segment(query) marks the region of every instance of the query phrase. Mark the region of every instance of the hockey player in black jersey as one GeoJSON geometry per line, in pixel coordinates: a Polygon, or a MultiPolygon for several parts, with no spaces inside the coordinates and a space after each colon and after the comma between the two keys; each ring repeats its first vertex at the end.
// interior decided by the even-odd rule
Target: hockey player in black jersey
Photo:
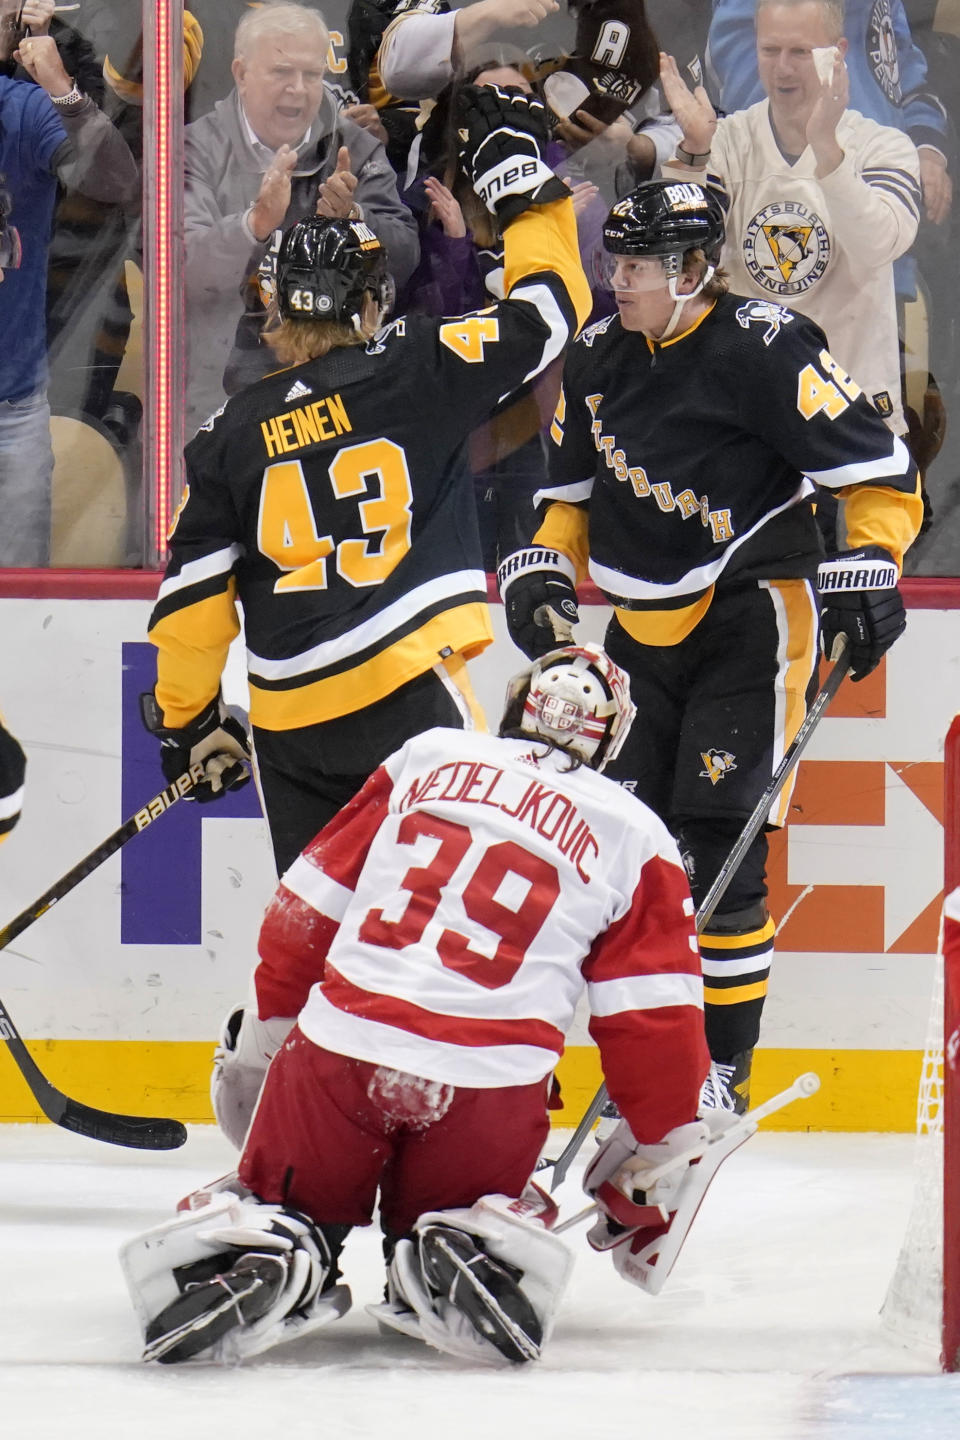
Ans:
{"type": "MultiPolygon", "coordinates": [[[[385,758],[408,738],[436,725],[470,728],[483,719],[472,697],[465,664],[492,640],[472,488],[460,454],[465,438],[504,395],[545,368],[561,352],[590,312],[591,293],[580,263],[572,200],[541,159],[546,137],[542,103],[532,97],[491,87],[468,87],[460,113],[461,165],[505,232],[505,301],[449,320],[418,316],[384,321],[388,302],[386,252],[364,223],[308,218],[287,232],[279,254],[273,346],[284,369],[231,398],[186,447],[187,488],[170,539],[170,558],[149,627],[159,657],[155,693],[145,697],[144,718],[161,742],[161,762],[168,779],[198,761],[208,769],[200,801],[247,781],[248,737],[222,704],[220,681],[229,645],[240,629],[237,600],[243,607],[252,730],[261,792],[280,875],[385,758]]],[[[217,1065],[247,1063],[234,1049],[242,1011],[228,1018],[217,1065]]],[[[252,1083],[259,1085],[267,1057],[251,1057],[252,1083]]]]}
{"type": "Polygon", "coordinates": [[[445,320],[419,316],[385,321],[386,252],[364,223],[307,219],[288,231],[280,250],[273,346],[285,368],[233,397],[186,446],[187,489],[170,538],[170,558],[148,631],[159,652],[153,725],[162,742],[165,774],[202,759],[211,772],[206,799],[230,782],[243,781],[244,740],[225,720],[218,689],[228,646],[240,628],[235,601],[242,603],[250,689],[250,713],[261,787],[280,873],[401,740],[430,726],[472,723],[464,661],[486,648],[492,637],[470,486],[459,481],[458,455],[466,435],[506,393],[542,370],[572,338],[590,307],[569,193],[543,163],[543,106],[530,95],[472,86],[463,97],[461,160],[477,191],[506,229],[506,300],[483,311],[445,320]]]}
{"type": "MultiPolygon", "coordinates": [[[[498,575],[511,635],[527,656],[540,654],[569,637],[577,618],[576,583],[589,576],[614,606],[604,646],[629,676],[644,726],[637,726],[609,774],[626,784],[667,821],[680,841],[695,901],[699,905],[804,717],[816,680],[818,630],[827,656],[842,632],[852,641],[852,679],[867,675],[906,626],[897,580],[903,556],[923,517],[916,469],[905,447],[834,360],[818,325],[778,305],[730,295],[718,261],[725,231],[720,200],[696,183],[648,182],[614,205],[603,237],[618,313],[585,330],[568,355],[552,436],[546,510],[531,547],[507,558],[498,575]],[[847,551],[825,558],[813,512],[814,482],[840,497],[847,551]]],[[[741,1111],[747,1107],[751,1062],[768,982],[775,924],[766,909],[766,835],[759,834],[700,939],[712,1071],[703,1100],[741,1111]]],[[[769,827],[784,824],[790,794],[785,790],[770,816],[769,827]]]]}
{"type": "Polygon", "coordinates": [[[0,716],[0,843],[4,840],[17,823],[21,812],[26,764],[24,753],[16,738],[8,731],[0,716]]]}

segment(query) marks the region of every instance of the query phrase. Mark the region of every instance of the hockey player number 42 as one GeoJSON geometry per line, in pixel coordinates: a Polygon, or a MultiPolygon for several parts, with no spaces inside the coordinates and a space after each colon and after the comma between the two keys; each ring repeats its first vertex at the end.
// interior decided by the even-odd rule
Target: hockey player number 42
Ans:
{"type": "Polygon", "coordinates": [[[330,534],[320,535],[301,461],[283,461],[267,467],[263,474],[258,522],[259,550],[286,573],[275,584],[274,591],[325,589],[328,584],[327,564],[333,556],[337,573],[352,586],[359,588],[381,584],[410,549],[412,490],[404,448],[384,438],[340,448],[327,469],[334,499],[347,500],[366,495],[371,477],[379,493],[359,501],[358,512],[364,537],[343,538],[338,545],[330,534]]]}
{"type": "MultiPolygon", "coordinates": [[[[522,965],[526,952],[544,923],[560,893],[560,880],[556,867],[510,840],[488,846],[468,879],[457,882],[462,888],[459,898],[467,917],[500,938],[493,957],[471,950],[468,938],[454,929],[444,928],[435,946],[442,964],[485,988],[496,989],[508,984],[522,965]],[[515,910],[496,898],[508,876],[518,877],[526,892],[515,910]]],[[[473,837],[468,827],[416,810],[403,817],[398,831],[399,844],[413,844],[424,835],[440,842],[429,865],[410,867],[400,882],[400,888],[411,893],[400,920],[385,920],[382,909],[371,908],[362,922],[358,936],[362,942],[397,950],[419,942],[436,912],[455,873],[471,845],[473,837]]]]}

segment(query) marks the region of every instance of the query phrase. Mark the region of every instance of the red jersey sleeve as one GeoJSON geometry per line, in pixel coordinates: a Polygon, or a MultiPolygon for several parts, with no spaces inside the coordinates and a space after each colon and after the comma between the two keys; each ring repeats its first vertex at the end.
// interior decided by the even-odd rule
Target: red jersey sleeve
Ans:
{"type": "Polygon", "coordinates": [[[656,853],[644,866],[628,912],[597,938],[583,967],[591,1013],[590,1032],[598,1045],[607,1088],[640,1143],[655,1143],[670,1129],[694,1119],[709,1060],[704,1028],[702,979],[691,897],[686,877],[680,863],[656,853]]]}
{"type": "Polygon", "coordinates": [[[392,785],[388,771],[381,765],[353,799],[320,831],[285,874],[265,913],[258,944],[260,960],[254,977],[260,1019],[297,1016],[302,1008],[312,985],[322,978],[327,953],[349,903],[373,839],[387,811],[392,785]]]}

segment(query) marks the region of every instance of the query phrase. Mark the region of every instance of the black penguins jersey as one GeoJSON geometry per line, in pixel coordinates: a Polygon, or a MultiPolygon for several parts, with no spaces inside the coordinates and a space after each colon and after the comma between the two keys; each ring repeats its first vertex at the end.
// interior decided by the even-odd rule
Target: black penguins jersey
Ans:
{"type": "Polygon", "coordinates": [[[484,310],[448,320],[417,316],[393,320],[366,347],[344,348],[262,380],[228,401],[186,447],[187,488],[170,539],[171,556],[149,627],[159,652],[157,694],[166,726],[183,726],[216,693],[228,646],[239,630],[235,599],[242,601],[252,724],[274,731],[315,724],[372,703],[449,657],[475,655],[492,640],[472,489],[460,455],[464,439],[506,393],[537,374],[560,353],[588,311],[591,297],[579,261],[571,202],[529,208],[505,234],[507,300],[484,310]]]}
{"type": "Polygon", "coordinates": [[[568,354],[558,408],[551,429],[550,480],[540,499],[554,502],[537,534],[538,542],[562,548],[619,609],[670,611],[693,605],[729,576],[764,578],[813,576],[821,546],[810,503],[817,484],[847,497],[848,544],[881,543],[899,560],[920,524],[917,471],[906,449],[829,354],[824,335],[814,323],[778,305],[726,294],[687,331],[661,344],[624,329],[616,315],[586,329],[568,354]]]}

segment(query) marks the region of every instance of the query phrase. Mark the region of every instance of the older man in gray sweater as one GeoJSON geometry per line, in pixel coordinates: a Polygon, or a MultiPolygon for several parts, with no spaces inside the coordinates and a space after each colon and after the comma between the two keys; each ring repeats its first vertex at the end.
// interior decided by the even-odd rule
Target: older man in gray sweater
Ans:
{"type": "Polygon", "coordinates": [[[264,314],[255,281],[275,232],[314,212],[337,218],[364,218],[385,245],[393,278],[400,285],[412,272],[419,258],[415,219],[398,197],[395,177],[381,140],[340,113],[324,81],[330,33],[318,12],[298,4],[278,3],[252,9],[237,26],[233,68],[235,90],[185,131],[185,216],[188,349],[187,430],[188,436],[235,391],[276,367],[269,350],[259,343],[264,314]]]}

